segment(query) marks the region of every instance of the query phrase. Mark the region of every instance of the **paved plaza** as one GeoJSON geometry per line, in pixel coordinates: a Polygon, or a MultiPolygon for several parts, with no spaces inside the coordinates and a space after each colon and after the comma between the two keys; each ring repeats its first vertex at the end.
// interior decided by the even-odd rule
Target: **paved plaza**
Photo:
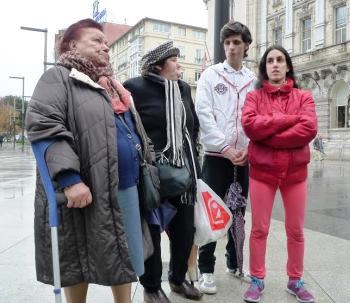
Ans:
{"type": "MultiPolygon", "coordinates": [[[[350,162],[325,161],[319,162],[312,162],[310,166],[308,192],[309,197],[306,221],[306,232],[305,279],[307,286],[315,296],[317,303],[335,302],[339,303],[350,302],[350,198],[350,162]]],[[[22,152],[20,148],[13,149],[11,145],[4,145],[0,150],[0,303],[15,303],[19,302],[38,303],[54,302],[52,287],[37,282],[35,275],[33,221],[34,213],[35,161],[28,146],[22,152]]],[[[278,197],[274,209],[270,235],[268,241],[266,289],[261,303],[290,303],[297,301],[285,291],[287,280],[285,272],[286,250],[286,242],[280,197],[278,197]]],[[[247,286],[226,273],[224,254],[225,240],[220,240],[216,250],[217,262],[215,273],[218,289],[217,295],[204,295],[202,303],[244,302],[241,297],[247,286]]],[[[88,303],[104,303],[113,302],[110,290],[106,287],[92,285],[88,294],[88,303]]],[[[173,303],[191,302],[170,291],[165,272],[163,287],[173,303]]],[[[133,302],[142,303],[142,285],[133,283],[133,302]]],[[[163,234],[162,249],[165,270],[169,261],[167,237],[163,234]]],[[[246,217],[246,230],[248,235],[250,228],[250,214],[248,210],[246,217]]],[[[248,246],[246,240],[245,251],[245,266],[247,266],[248,246]]]]}

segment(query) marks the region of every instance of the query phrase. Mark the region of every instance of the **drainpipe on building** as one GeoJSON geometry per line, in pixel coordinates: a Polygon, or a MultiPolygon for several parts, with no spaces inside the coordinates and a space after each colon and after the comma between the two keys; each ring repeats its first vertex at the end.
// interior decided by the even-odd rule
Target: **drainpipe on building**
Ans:
{"type": "Polygon", "coordinates": [[[214,64],[216,64],[225,60],[225,55],[222,43],[220,43],[220,31],[224,24],[225,24],[229,21],[230,15],[229,17],[230,7],[230,0],[215,0],[214,19],[214,44],[213,42],[214,48],[214,64]]]}

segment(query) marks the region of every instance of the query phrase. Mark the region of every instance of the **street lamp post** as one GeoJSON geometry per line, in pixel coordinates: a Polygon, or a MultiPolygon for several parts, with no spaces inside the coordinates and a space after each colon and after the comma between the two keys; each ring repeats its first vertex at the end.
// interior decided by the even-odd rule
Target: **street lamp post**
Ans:
{"type": "Polygon", "coordinates": [[[47,28],[43,29],[39,28],[35,28],[22,26],[21,25],[20,29],[29,31],[33,31],[40,32],[44,33],[44,63],[43,61],[44,68],[44,72],[46,71],[47,67],[50,63],[47,62],[47,36],[48,30],[47,28]]]}
{"type": "MultiPolygon", "coordinates": [[[[24,151],[24,88],[25,78],[23,77],[10,76],[9,78],[13,79],[17,79],[22,80],[22,102],[21,115],[21,119],[22,137],[22,151],[24,151]]],[[[15,141],[15,138],[14,139],[15,141]]]]}

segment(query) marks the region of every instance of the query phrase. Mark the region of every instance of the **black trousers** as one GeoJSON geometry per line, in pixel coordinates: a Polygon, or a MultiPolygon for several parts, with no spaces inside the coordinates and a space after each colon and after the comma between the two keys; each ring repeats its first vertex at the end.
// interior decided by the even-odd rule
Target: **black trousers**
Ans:
{"type": "MultiPolygon", "coordinates": [[[[229,159],[212,156],[204,155],[202,172],[204,181],[223,199],[227,191],[234,180],[234,166],[229,159]]],[[[211,242],[199,248],[199,253],[198,266],[201,273],[213,273],[214,271],[216,257],[215,256],[216,242],[211,242]]],[[[226,258],[226,264],[229,269],[237,269],[237,261],[235,244],[230,231],[227,233],[226,258]]],[[[237,165],[237,181],[242,185],[242,195],[247,198],[248,193],[249,175],[248,165],[243,167],[237,165]]],[[[243,215],[245,211],[243,208],[243,215]]]]}
{"type": "MultiPolygon", "coordinates": [[[[168,226],[167,231],[170,244],[170,259],[168,277],[169,282],[180,285],[184,282],[188,266],[187,265],[188,259],[190,255],[194,237],[194,209],[193,205],[184,204],[180,202],[180,198],[176,198],[169,201],[178,209],[176,214],[168,226]]],[[[154,253],[145,263],[145,273],[140,277],[140,281],[144,288],[148,292],[157,292],[161,287],[162,266],[161,251],[161,237],[158,226],[149,224],[152,239],[154,247],[154,253]]]]}

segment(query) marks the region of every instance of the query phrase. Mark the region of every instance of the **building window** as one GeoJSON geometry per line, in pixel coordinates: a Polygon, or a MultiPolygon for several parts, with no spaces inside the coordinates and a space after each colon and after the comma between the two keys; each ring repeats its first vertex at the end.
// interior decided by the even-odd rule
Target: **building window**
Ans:
{"type": "Polygon", "coordinates": [[[195,74],[195,81],[198,81],[201,75],[201,72],[200,71],[196,71],[195,74]]]}
{"type": "Polygon", "coordinates": [[[124,54],[120,56],[117,60],[117,71],[120,71],[126,68],[127,66],[128,61],[127,60],[127,54],[124,54]]]}
{"type": "Polygon", "coordinates": [[[184,27],[179,26],[178,29],[178,35],[181,36],[186,36],[186,28],[184,27]]]}
{"type": "Polygon", "coordinates": [[[273,40],[275,45],[279,45],[282,46],[282,28],[280,27],[278,27],[273,30],[273,40]]]}
{"type": "Polygon", "coordinates": [[[333,105],[331,109],[331,124],[333,128],[350,128],[350,90],[345,82],[339,80],[334,86],[331,93],[332,99],[332,103],[333,105]]]}
{"type": "Polygon", "coordinates": [[[342,43],[346,41],[346,6],[342,6],[335,9],[335,43],[337,44],[342,43]]]}
{"type": "Polygon", "coordinates": [[[302,51],[305,52],[311,50],[311,18],[307,18],[302,21],[302,51]]]}
{"type": "Polygon", "coordinates": [[[201,64],[203,60],[202,54],[202,50],[200,49],[196,49],[195,53],[195,57],[194,60],[196,64],[201,64]]]}
{"type": "Polygon", "coordinates": [[[200,40],[205,40],[205,33],[201,31],[193,30],[193,38],[200,40]]]}
{"type": "Polygon", "coordinates": [[[119,43],[119,47],[125,46],[127,43],[127,37],[123,37],[118,43],[119,43]]]}
{"type": "Polygon", "coordinates": [[[185,81],[186,81],[185,72],[185,71],[183,68],[181,72],[180,79],[181,79],[185,81]]]}
{"type": "Polygon", "coordinates": [[[157,22],[159,23],[154,23],[153,29],[155,32],[168,33],[169,33],[171,28],[170,24],[166,23],[165,23],[157,22]]]}
{"type": "Polygon", "coordinates": [[[179,57],[179,58],[185,60],[185,47],[183,46],[178,46],[179,52],[180,50],[179,57]]]}

